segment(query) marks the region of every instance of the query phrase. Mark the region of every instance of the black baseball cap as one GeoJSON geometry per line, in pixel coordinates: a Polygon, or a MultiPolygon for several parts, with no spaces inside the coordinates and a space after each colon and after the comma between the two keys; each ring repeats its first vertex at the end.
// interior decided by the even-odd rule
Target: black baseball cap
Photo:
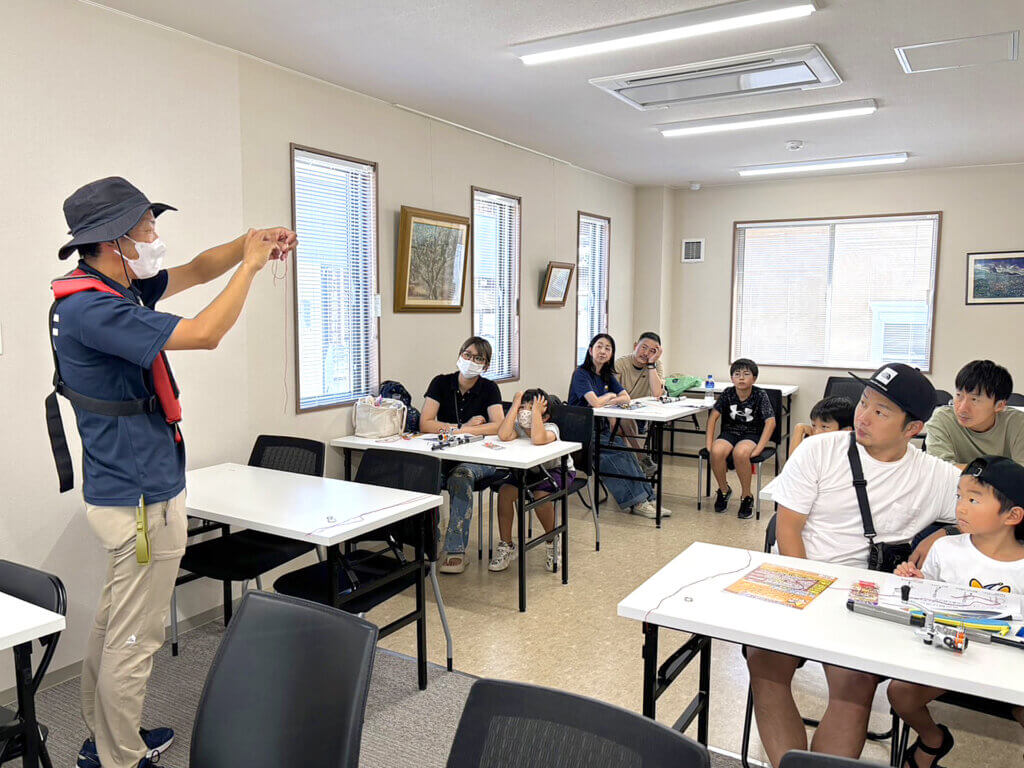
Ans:
{"type": "Polygon", "coordinates": [[[936,405],[936,390],[929,380],[917,368],[901,363],[893,363],[884,365],[875,371],[869,379],[863,379],[850,372],[850,376],[880,393],[897,405],[915,420],[928,421],[936,405]]]}
{"type": "Polygon", "coordinates": [[[155,217],[165,211],[178,209],[166,204],[151,202],[140,190],[123,178],[114,176],[101,179],[82,186],[64,201],[63,208],[66,221],[73,239],[60,248],[58,253],[59,259],[66,259],[81,245],[112,241],[126,234],[139,222],[147,210],[152,210],[155,217]]]}
{"type": "Polygon", "coordinates": [[[971,462],[963,471],[963,476],[973,476],[978,480],[993,487],[1012,501],[1015,505],[1024,507],[1024,467],[1007,457],[995,456],[983,456],[971,462]]]}

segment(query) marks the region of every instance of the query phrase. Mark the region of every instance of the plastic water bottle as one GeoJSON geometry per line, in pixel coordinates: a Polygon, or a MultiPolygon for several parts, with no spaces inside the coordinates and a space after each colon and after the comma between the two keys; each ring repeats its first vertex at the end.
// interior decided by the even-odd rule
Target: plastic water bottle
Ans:
{"type": "Polygon", "coordinates": [[[704,384],[704,396],[705,404],[710,405],[714,403],[715,382],[712,374],[708,374],[704,384]]]}

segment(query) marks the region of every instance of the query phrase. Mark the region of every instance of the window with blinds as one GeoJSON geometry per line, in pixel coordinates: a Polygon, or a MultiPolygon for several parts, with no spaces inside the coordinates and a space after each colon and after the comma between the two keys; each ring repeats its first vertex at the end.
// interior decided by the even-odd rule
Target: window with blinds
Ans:
{"type": "Polygon", "coordinates": [[[493,350],[490,366],[483,376],[496,381],[519,378],[519,294],[520,272],[520,199],[473,188],[473,333],[489,341],[493,350]]]}
{"type": "Polygon", "coordinates": [[[608,275],[610,228],[610,218],[580,213],[578,214],[577,325],[576,364],[581,363],[586,354],[590,341],[596,334],[608,331],[608,275]]]}
{"type": "Polygon", "coordinates": [[[885,362],[903,362],[929,371],[930,367],[940,213],[821,220],[739,223],[735,224],[735,264],[733,293],[732,358],[748,357],[760,364],[873,370],[885,362]]]}
{"type": "Polygon", "coordinates": [[[378,318],[375,309],[377,289],[376,164],[350,160],[292,146],[293,200],[298,247],[295,256],[297,410],[303,411],[340,405],[376,392],[379,378],[378,353],[378,318]]]}

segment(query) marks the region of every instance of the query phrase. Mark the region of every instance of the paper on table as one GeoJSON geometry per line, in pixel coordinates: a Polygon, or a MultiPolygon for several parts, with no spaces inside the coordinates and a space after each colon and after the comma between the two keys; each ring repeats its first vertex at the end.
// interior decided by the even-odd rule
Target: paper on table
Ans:
{"type": "Polygon", "coordinates": [[[801,609],[805,607],[833,583],[836,578],[782,566],[764,563],[746,574],[733,584],[725,588],[726,591],[758,599],[801,609]]]}
{"type": "Polygon", "coordinates": [[[886,574],[879,586],[878,605],[892,608],[906,608],[901,595],[901,586],[908,583],[911,587],[910,598],[911,608],[925,609],[939,613],[978,618],[1001,619],[1021,619],[1022,611],[1019,596],[994,590],[968,587],[922,579],[906,578],[886,574]]]}

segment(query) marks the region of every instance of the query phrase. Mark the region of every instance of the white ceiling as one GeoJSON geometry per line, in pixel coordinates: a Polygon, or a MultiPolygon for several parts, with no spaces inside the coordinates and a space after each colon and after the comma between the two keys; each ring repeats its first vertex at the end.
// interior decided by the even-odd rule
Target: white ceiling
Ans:
{"type": "Polygon", "coordinates": [[[632,50],[527,68],[507,50],[510,44],[717,4],[711,0],[515,0],[204,0],[102,0],[105,5],[314,76],[484,132],[631,183],[682,186],[693,180],[708,184],[737,182],[736,166],[866,154],[906,151],[912,156],[905,169],[1024,162],[1024,61],[910,75],[902,74],[893,47],[1024,28],[1024,2],[1017,0],[818,0],[819,11],[806,18],[632,50]],[[587,83],[589,79],[806,43],[818,43],[845,82],[834,88],[737,98],[648,112],[636,111],[587,83]],[[864,98],[876,98],[880,109],[873,117],[666,140],[652,127],[657,123],[864,98]],[[804,150],[790,153],[783,146],[787,139],[803,139],[804,150]]]}

